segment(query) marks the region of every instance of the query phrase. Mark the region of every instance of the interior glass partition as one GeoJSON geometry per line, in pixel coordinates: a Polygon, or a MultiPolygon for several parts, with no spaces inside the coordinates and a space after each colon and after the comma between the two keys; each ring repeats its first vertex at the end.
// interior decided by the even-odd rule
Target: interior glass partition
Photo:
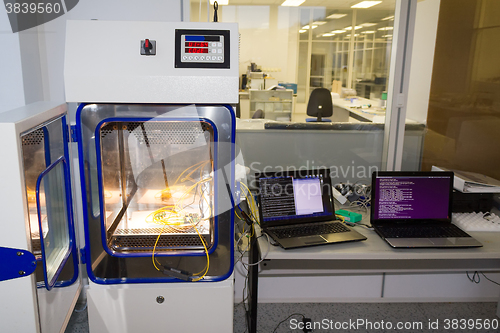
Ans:
{"type": "MultiPolygon", "coordinates": [[[[396,0],[390,0],[366,9],[351,9],[352,3],[347,4],[340,1],[328,1],[322,6],[312,7],[305,3],[297,7],[289,7],[273,2],[256,4],[243,1],[219,6],[218,17],[220,22],[238,22],[240,35],[240,88],[239,119],[237,125],[238,136],[244,155],[246,165],[255,173],[265,167],[276,169],[290,167],[329,167],[337,174],[332,176],[333,182],[353,182],[370,180],[372,170],[382,168],[382,160],[385,130],[385,111],[389,78],[396,0]],[[266,89],[279,84],[294,90],[291,123],[304,123],[308,117],[306,111],[310,93],[317,88],[325,88],[333,92],[334,116],[331,130],[319,132],[315,130],[301,131],[278,129],[267,121],[283,122],[286,117],[268,118],[264,121],[250,119],[257,113],[249,97],[249,89],[266,89]],[[279,160],[275,151],[281,151],[279,160]]],[[[409,141],[415,140],[406,156],[412,166],[420,165],[423,131],[418,125],[409,141]]],[[[191,21],[205,21],[213,18],[212,6],[207,9],[205,2],[191,1],[191,21]]]]}
{"type": "Polygon", "coordinates": [[[500,3],[496,1],[441,0],[437,22],[435,49],[433,60],[432,75],[429,79],[431,87],[427,107],[420,113],[414,112],[407,117],[421,117],[427,122],[428,130],[426,135],[421,169],[428,170],[435,166],[461,171],[474,172],[500,180],[498,144],[500,140],[500,64],[497,59],[500,48],[500,18],[497,14],[500,10],[500,3]]]}

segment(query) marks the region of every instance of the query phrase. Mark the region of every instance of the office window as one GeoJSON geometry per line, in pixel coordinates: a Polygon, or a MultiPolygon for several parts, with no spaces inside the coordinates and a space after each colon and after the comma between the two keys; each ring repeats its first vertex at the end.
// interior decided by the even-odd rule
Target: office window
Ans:
{"type": "Polygon", "coordinates": [[[395,1],[384,2],[382,9],[375,7],[367,9],[352,9],[348,7],[339,10],[334,2],[326,7],[320,8],[301,8],[300,44],[302,49],[306,49],[311,44],[310,53],[301,52],[298,60],[301,65],[310,62],[309,80],[298,80],[299,88],[297,101],[306,103],[311,91],[319,87],[332,89],[332,81],[339,81],[342,88],[351,89],[351,94],[370,99],[380,100],[382,93],[387,90],[387,79],[389,74],[390,56],[391,51],[395,1]],[[320,65],[324,70],[319,70],[320,65]]]}
{"type": "Polygon", "coordinates": [[[500,156],[498,149],[500,138],[500,63],[497,58],[500,51],[500,2],[495,0],[441,0],[437,30],[435,53],[427,118],[428,131],[426,135],[422,164],[422,168],[426,170],[435,165],[453,169],[477,172],[500,180],[500,156]]]}
{"type": "MultiPolygon", "coordinates": [[[[363,181],[368,183],[372,172],[383,168],[382,161],[384,138],[385,106],[384,93],[388,88],[396,0],[387,0],[369,9],[351,9],[352,2],[330,0],[326,1],[308,0],[298,7],[282,7],[280,1],[264,1],[229,0],[229,5],[219,5],[218,17],[220,22],[238,22],[240,35],[240,89],[245,81],[245,89],[240,90],[240,102],[238,108],[237,139],[251,173],[266,170],[278,170],[286,168],[310,168],[329,167],[333,183],[363,181]],[[334,81],[340,96],[335,97],[341,106],[335,105],[332,119],[336,128],[328,131],[264,129],[263,121],[249,119],[257,114],[272,122],[289,121],[303,123],[310,117],[306,113],[310,93],[317,88],[325,88],[331,91],[334,81]],[[291,110],[287,108],[289,101],[280,101],[277,96],[270,96],[268,100],[251,101],[248,88],[263,90],[280,83],[289,84],[295,88],[291,110]],[[364,109],[368,105],[373,106],[371,110],[364,109]],[[359,99],[346,99],[351,96],[359,99]]],[[[213,6],[207,8],[207,2],[191,1],[191,21],[213,21],[213,6]]],[[[421,144],[409,148],[419,150],[411,153],[411,165],[419,168],[421,161],[421,144]]],[[[416,138],[421,143],[424,130],[420,130],[416,138]]]]}

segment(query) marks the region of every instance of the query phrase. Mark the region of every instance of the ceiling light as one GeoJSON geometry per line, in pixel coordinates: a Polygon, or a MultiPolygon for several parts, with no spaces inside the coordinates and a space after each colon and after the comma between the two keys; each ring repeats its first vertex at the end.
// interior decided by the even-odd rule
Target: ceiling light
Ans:
{"type": "Polygon", "coordinates": [[[359,26],[365,27],[368,27],[373,26],[378,24],[375,23],[364,23],[359,26]]]}
{"type": "Polygon", "coordinates": [[[361,2],[356,4],[350,7],[353,8],[369,8],[376,5],[381,3],[383,1],[363,1],[361,2]]]}
{"type": "Polygon", "coordinates": [[[328,19],[339,19],[343,17],[347,16],[347,14],[332,14],[326,17],[328,19]]]}
{"type": "Polygon", "coordinates": [[[303,33],[307,31],[307,30],[302,29],[298,31],[300,32],[298,33],[303,33]]]}
{"type": "Polygon", "coordinates": [[[213,5],[215,1],[217,1],[218,5],[227,5],[229,4],[229,0],[214,0],[210,0],[210,4],[213,5]]]}
{"type": "Polygon", "coordinates": [[[325,37],[330,37],[336,35],[333,33],[326,33],[321,36],[325,37]]]}
{"type": "Polygon", "coordinates": [[[381,37],[389,38],[392,38],[394,36],[390,35],[385,35],[381,37]]]}
{"type": "Polygon", "coordinates": [[[335,30],[331,31],[331,33],[344,33],[347,31],[343,30],[335,30]]]}
{"type": "Polygon", "coordinates": [[[394,19],[394,15],[386,17],[382,19],[380,20],[382,21],[389,20],[393,20],[394,19]]]}
{"type": "MultiPolygon", "coordinates": [[[[301,30],[307,30],[311,27],[308,25],[306,25],[302,27],[301,30]]],[[[314,29],[318,27],[317,25],[313,25],[311,26],[313,30],[314,29]]]]}
{"type": "Polygon", "coordinates": [[[316,21],[311,24],[315,25],[322,25],[328,23],[325,21],[316,21]]]}
{"type": "MultiPolygon", "coordinates": [[[[350,30],[348,31],[352,30],[352,26],[347,26],[349,27],[345,27],[344,30],[350,30]]],[[[355,26],[354,29],[356,30],[362,28],[361,26],[355,26]]]]}
{"type": "Polygon", "coordinates": [[[280,5],[283,6],[299,6],[306,0],[286,0],[280,5]]]}
{"type": "Polygon", "coordinates": [[[378,30],[382,30],[386,31],[389,30],[393,30],[393,27],[381,27],[383,28],[379,28],[378,30]]]}
{"type": "MultiPolygon", "coordinates": [[[[351,34],[348,34],[344,37],[351,37],[351,34]]],[[[359,36],[359,34],[354,34],[354,38],[355,37],[359,36]]]]}
{"type": "Polygon", "coordinates": [[[364,31],[360,33],[367,34],[372,34],[376,32],[377,31],[364,31]]]}

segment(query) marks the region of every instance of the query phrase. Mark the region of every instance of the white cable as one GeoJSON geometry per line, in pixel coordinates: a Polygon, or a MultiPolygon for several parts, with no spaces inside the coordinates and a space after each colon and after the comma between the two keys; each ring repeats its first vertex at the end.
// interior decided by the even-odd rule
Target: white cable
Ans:
{"type": "MultiPolygon", "coordinates": [[[[245,266],[254,266],[259,264],[265,260],[266,259],[271,247],[271,244],[269,236],[265,233],[264,233],[259,236],[260,237],[263,235],[267,236],[268,244],[266,252],[262,258],[258,262],[250,264],[248,263],[244,263],[242,260],[242,264],[245,266]]],[[[258,239],[257,237],[256,241],[258,239]]]]}

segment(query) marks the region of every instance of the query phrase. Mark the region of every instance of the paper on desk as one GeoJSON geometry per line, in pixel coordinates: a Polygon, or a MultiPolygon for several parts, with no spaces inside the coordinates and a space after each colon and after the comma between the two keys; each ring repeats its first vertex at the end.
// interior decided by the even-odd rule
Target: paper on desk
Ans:
{"type": "Polygon", "coordinates": [[[432,171],[450,171],[454,172],[454,188],[459,191],[463,192],[484,193],[500,193],[500,181],[482,174],[470,172],[456,170],[452,170],[448,169],[442,167],[432,166],[432,171]]]}

